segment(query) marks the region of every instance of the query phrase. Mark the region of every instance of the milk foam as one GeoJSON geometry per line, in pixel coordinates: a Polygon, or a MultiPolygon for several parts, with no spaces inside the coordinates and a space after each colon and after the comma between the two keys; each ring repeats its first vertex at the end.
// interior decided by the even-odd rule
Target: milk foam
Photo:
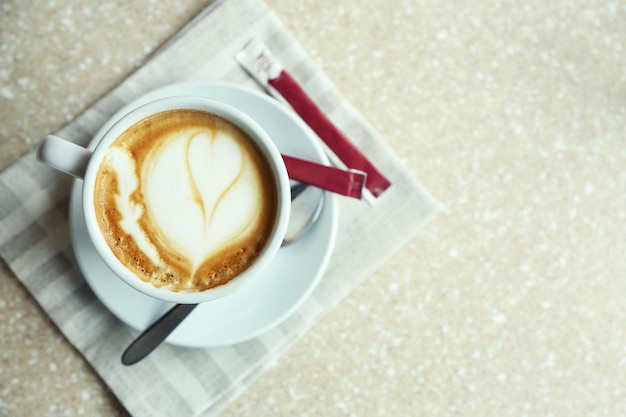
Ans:
{"type": "Polygon", "coordinates": [[[148,156],[142,171],[142,186],[148,214],[154,223],[163,233],[162,239],[172,248],[177,248],[191,263],[194,271],[208,257],[213,255],[234,239],[248,234],[255,220],[255,214],[261,210],[259,178],[254,171],[254,167],[243,153],[241,147],[228,135],[220,133],[211,138],[204,132],[191,130],[170,135],[162,146],[153,150],[148,156]]]}
{"type": "Polygon", "coordinates": [[[130,129],[112,145],[100,169],[96,210],[100,212],[99,223],[110,246],[118,258],[137,273],[141,278],[158,286],[167,285],[174,290],[201,290],[225,283],[249,265],[264,245],[272,226],[275,210],[275,190],[270,169],[244,134],[225,121],[209,123],[196,114],[188,120],[180,115],[182,122],[156,121],[130,129]]]}
{"type": "Polygon", "coordinates": [[[162,266],[157,250],[141,227],[139,221],[145,210],[143,206],[135,202],[131,199],[131,195],[137,190],[139,183],[135,173],[135,163],[125,151],[115,147],[112,147],[108,155],[108,160],[111,165],[112,170],[116,173],[118,178],[124,178],[124,181],[119,181],[118,194],[115,198],[116,207],[121,216],[120,225],[123,230],[132,237],[143,253],[157,266],[162,266]]]}

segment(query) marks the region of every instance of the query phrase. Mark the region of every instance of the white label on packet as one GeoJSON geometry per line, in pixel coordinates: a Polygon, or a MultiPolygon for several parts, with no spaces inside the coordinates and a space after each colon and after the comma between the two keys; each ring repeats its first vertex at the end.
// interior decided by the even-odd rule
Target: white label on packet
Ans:
{"type": "Polygon", "coordinates": [[[235,55],[236,59],[245,70],[259,83],[266,88],[270,87],[269,80],[278,77],[283,69],[282,65],[273,59],[273,57],[267,46],[255,38],[253,38],[235,55]]]}
{"type": "MultiPolygon", "coordinates": [[[[239,63],[270,95],[281,103],[289,108],[291,107],[289,103],[270,83],[270,81],[279,77],[284,68],[279,62],[275,60],[269,48],[262,42],[256,38],[252,38],[244,46],[242,50],[235,54],[236,59],[239,63]]],[[[325,151],[333,163],[340,162],[337,166],[346,168],[325,145],[325,151]]]]}

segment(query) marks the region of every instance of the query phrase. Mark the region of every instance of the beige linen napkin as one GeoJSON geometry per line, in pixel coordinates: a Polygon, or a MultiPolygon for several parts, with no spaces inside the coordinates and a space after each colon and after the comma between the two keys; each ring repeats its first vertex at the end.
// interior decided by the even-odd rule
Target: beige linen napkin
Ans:
{"type": "Polygon", "coordinates": [[[259,88],[234,59],[234,55],[253,36],[267,44],[276,57],[338,126],[395,184],[374,207],[360,201],[340,200],[339,228],[336,249],[320,284],[303,306],[279,326],[248,342],[219,348],[195,349],[164,345],[142,362],[132,367],[123,367],[120,355],[137,334],[111,314],[94,295],[75,264],[68,231],[67,209],[71,180],[36,161],[33,151],[0,174],[0,254],[68,339],[100,375],[131,414],[138,416],[213,416],[243,391],[294,342],[411,238],[437,213],[437,204],[402,165],[358,112],[346,101],[290,35],[273,12],[260,0],[226,0],[215,2],[168,43],[141,68],[56,134],[85,144],[108,118],[125,104],[155,88],[181,81],[227,81],[255,88],[259,88]]]}

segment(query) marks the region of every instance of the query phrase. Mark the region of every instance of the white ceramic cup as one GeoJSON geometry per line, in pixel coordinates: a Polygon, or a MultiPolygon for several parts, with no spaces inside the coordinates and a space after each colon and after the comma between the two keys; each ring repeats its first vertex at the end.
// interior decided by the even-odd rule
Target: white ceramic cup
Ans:
{"type": "Polygon", "coordinates": [[[185,96],[177,96],[157,100],[143,105],[129,112],[114,123],[111,128],[101,136],[93,139],[92,144],[96,144],[93,151],[56,136],[46,136],[38,151],[38,159],[56,169],[82,179],[82,207],[89,236],[98,253],[110,269],[127,284],[143,293],[163,301],[192,304],[218,299],[234,292],[241,286],[255,279],[274,257],[281,245],[288,225],[290,206],[290,189],[288,175],[280,153],[266,132],[249,116],[232,106],[209,98],[185,96]],[[165,111],[177,109],[190,109],[206,111],[217,115],[236,125],[252,138],[264,154],[272,169],[278,192],[277,213],[272,232],[264,248],[253,264],[227,283],[204,291],[173,291],[165,287],[157,287],[139,278],[116,257],[103,237],[98,224],[94,207],[94,186],[99,167],[111,144],[125,131],[134,124],[151,115],[165,111]]]}

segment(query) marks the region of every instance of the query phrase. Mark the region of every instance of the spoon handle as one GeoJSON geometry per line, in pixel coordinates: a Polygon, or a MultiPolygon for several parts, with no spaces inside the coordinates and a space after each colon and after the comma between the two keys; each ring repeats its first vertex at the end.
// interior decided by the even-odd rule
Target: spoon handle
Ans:
{"type": "Polygon", "coordinates": [[[189,314],[198,304],[178,304],[173,307],[135,339],[122,355],[122,363],[127,366],[132,365],[140,361],[150,353],[166,339],[169,335],[189,314]]]}
{"type": "MultiPolygon", "coordinates": [[[[198,304],[177,304],[156,321],[133,341],[122,355],[122,363],[128,366],[136,363],[143,359],[162,343],[198,304]]],[[[317,221],[324,201],[324,193],[321,189],[301,183],[296,183],[291,188],[291,195],[292,203],[288,229],[283,242],[284,246],[296,240],[317,221]]]]}

